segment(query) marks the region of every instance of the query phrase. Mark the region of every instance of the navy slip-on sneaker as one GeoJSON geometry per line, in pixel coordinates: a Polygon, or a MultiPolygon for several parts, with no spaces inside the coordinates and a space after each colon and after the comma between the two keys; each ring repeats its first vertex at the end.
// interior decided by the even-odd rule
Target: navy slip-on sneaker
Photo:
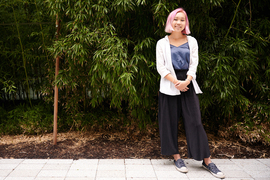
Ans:
{"type": "Polygon", "coordinates": [[[189,172],[188,171],[188,170],[183,160],[182,159],[178,159],[176,162],[174,159],[175,166],[177,170],[183,173],[189,172]]]}
{"type": "Polygon", "coordinates": [[[225,178],[225,176],[217,167],[214,163],[212,163],[208,164],[208,166],[206,165],[204,161],[203,160],[202,166],[207,170],[214,176],[218,178],[222,178],[221,179],[225,178]]]}

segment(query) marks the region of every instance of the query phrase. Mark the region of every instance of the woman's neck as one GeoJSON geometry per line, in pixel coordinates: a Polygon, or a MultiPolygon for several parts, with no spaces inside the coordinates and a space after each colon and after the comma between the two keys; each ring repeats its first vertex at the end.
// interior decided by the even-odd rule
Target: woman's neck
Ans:
{"type": "Polygon", "coordinates": [[[186,36],[181,33],[172,32],[170,36],[171,38],[177,40],[177,39],[181,39],[185,37],[186,36]]]}

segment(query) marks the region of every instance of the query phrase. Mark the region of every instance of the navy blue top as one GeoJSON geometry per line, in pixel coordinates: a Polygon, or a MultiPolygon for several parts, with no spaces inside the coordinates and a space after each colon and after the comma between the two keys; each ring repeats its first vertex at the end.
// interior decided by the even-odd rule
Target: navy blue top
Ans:
{"type": "Polygon", "coordinates": [[[174,69],[181,70],[187,70],[189,69],[190,57],[190,51],[189,47],[188,42],[186,43],[181,45],[177,47],[175,46],[170,44],[171,52],[171,56],[172,62],[174,69]]]}

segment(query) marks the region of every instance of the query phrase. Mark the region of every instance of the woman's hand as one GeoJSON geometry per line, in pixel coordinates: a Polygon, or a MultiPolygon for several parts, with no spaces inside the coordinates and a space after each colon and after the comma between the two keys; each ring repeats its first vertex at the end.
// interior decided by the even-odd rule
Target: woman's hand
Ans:
{"type": "Polygon", "coordinates": [[[182,81],[178,80],[171,75],[172,74],[167,74],[165,77],[165,78],[173,83],[177,89],[183,92],[185,92],[190,88],[186,87],[190,84],[192,77],[189,75],[188,74],[187,79],[190,79],[188,80],[182,81]]]}
{"type": "Polygon", "coordinates": [[[182,81],[178,80],[176,84],[175,82],[175,87],[182,92],[186,92],[189,88],[187,87],[190,83],[190,81],[185,80],[187,81],[182,81]]]}

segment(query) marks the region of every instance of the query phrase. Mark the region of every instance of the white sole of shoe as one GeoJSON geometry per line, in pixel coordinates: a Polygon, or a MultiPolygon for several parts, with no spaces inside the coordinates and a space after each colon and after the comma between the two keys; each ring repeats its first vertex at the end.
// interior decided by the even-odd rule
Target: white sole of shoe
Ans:
{"type": "Polygon", "coordinates": [[[210,172],[212,175],[218,178],[222,178],[221,179],[225,178],[225,175],[223,174],[221,175],[212,173],[209,169],[204,166],[203,167],[203,168],[210,172]]]}
{"type": "Polygon", "coordinates": [[[177,168],[175,165],[176,170],[180,171],[178,172],[187,173],[188,171],[188,169],[186,168],[177,168]]]}

